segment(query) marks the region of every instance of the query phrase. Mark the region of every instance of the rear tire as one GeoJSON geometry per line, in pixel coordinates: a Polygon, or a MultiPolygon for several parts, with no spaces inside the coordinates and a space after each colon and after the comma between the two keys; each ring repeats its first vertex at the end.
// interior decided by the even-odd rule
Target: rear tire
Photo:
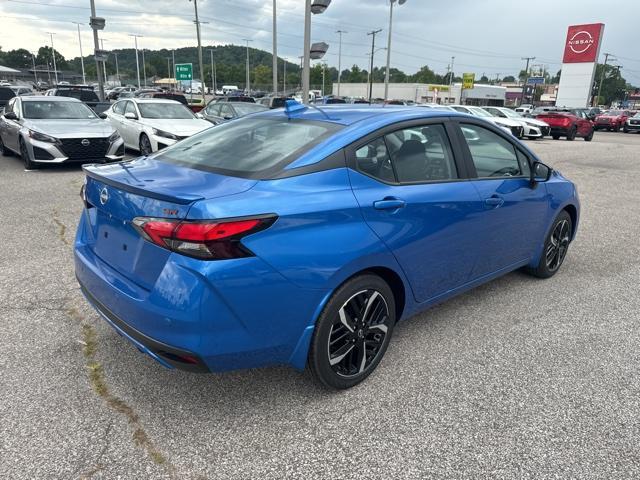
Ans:
{"type": "Polygon", "coordinates": [[[552,135],[552,139],[555,140],[559,140],[560,138],[560,136],[558,135],[552,135]]]}
{"type": "Polygon", "coordinates": [[[0,137],[0,154],[4,156],[12,156],[13,154],[13,152],[6,147],[3,142],[1,136],[0,137]]]}
{"type": "Polygon", "coordinates": [[[556,274],[562,265],[570,243],[573,227],[570,215],[564,209],[557,216],[546,239],[541,257],[538,264],[535,268],[528,267],[524,270],[530,274],[539,278],[549,278],[556,274]]]}
{"type": "Polygon", "coordinates": [[[391,338],[396,321],[394,296],[388,284],[376,275],[364,274],[348,281],[335,292],[323,310],[317,321],[308,356],[308,367],[313,377],[319,384],[332,389],[344,389],[351,388],[365,379],[375,370],[385,353],[391,338]]]}
{"type": "Polygon", "coordinates": [[[566,140],[569,141],[574,141],[577,133],[577,131],[576,127],[573,127],[569,132],[567,135],[566,140]]]}
{"type": "Polygon", "coordinates": [[[19,141],[20,147],[20,154],[23,160],[25,169],[28,170],[34,170],[39,168],[39,165],[31,160],[27,147],[23,139],[21,137],[19,141]]]}

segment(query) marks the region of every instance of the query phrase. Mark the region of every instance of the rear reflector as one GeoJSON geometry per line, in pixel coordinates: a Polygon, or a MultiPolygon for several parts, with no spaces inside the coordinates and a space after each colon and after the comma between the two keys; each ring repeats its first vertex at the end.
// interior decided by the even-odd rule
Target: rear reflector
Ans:
{"type": "Polygon", "coordinates": [[[268,228],[276,219],[276,215],[263,215],[258,217],[210,221],[184,221],[160,218],[136,217],[132,222],[135,229],[147,240],[159,246],[182,254],[201,259],[212,260],[240,258],[254,255],[239,242],[246,236],[268,228]]]}

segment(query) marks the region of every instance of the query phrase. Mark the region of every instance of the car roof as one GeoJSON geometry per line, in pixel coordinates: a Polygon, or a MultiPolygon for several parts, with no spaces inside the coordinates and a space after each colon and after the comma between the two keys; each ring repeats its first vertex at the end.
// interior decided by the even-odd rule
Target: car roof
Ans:
{"type": "Polygon", "coordinates": [[[57,96],[33,95],[28,96],[19,97],[24,101],[44,101],[65,102],[72,102],[83,103],[79,99],[71,97],[57,96]]]}
{"type": "Polygon", "coordinates": [[[137,103],[161,103],[176,104],[183,105],[183,104],[177,101],[169,99],[163,98],[146,98],[134,97],[132,98],[127,98],[127,100],[133,101],[137,103]]]}

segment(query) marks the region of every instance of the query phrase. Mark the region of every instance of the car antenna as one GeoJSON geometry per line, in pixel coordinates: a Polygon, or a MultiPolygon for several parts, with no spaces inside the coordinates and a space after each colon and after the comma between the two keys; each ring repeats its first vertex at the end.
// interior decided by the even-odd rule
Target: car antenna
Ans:
{"type": "Polygon", "coordinates": [[[305,105],[300,103],[295,100],[287,100],[285,103],[285,112],[290,119],[291,115],[305,110],[310,107],[318,111],[328,120],[335,120],[328,115],[325,111],[316,106],[311,104],[305,105]]]}

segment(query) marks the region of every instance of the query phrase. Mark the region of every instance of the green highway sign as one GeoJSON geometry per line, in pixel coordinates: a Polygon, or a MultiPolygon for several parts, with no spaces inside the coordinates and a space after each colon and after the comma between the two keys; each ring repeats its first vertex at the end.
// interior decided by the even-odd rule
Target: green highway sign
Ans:
{"type": "Polygon", "coordinates": [[[193,64],[189,63],[185,64],[175,64],[175,79],[178,81],[189,81],[193,79],[193,64]]]}

